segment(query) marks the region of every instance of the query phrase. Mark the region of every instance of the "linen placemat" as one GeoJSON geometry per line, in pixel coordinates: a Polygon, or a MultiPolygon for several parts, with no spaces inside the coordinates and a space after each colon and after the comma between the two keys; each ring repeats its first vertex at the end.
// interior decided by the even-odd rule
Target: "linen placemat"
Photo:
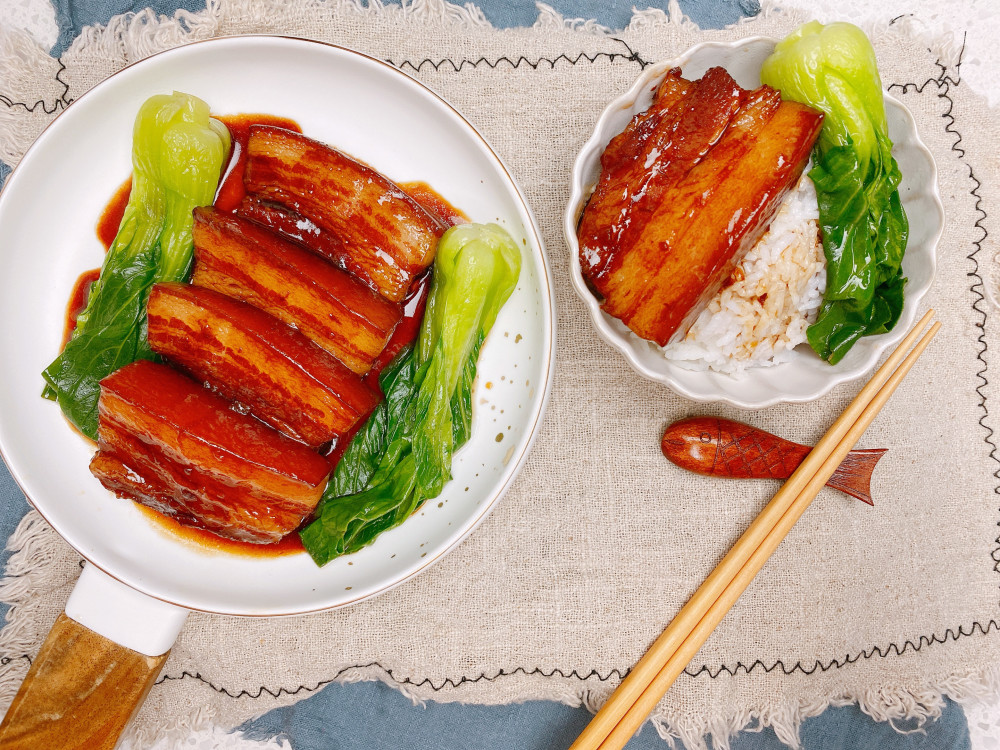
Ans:
{"type": "MultiPolygon", "coordinates": [[[[536,213],[552,265],[558,309],[557,371],[549,410],[532,455],[511,492],[471,539],[423,575],[379,597],[345,610],[291,619],[260,620],[192,614],[132,732],[136,744],[211,722],[228,727],[336,681],[383,679],[414,699],[495,703],[544,698],[596,708],[655,638],[773,493],[774,484],[729,482],[685,474],[663,461],[658,440],[666,423],[702,412],[747,420],[798,442],[815,442],[859,387],[844,385],[814,404],[776,407],[750,414],[719,406],[697,406],[638,376],[596,335],[568,280],[569,256],[560,231],[572,161],[605,104],[627,88],[647,63],[677,55],[697,41],[785,35],[805,17],[766,9],[757,19],[723,31],[701,32],[674,13],[643,12],[619,35],[543,13],[534,29],[494,30],[475,10],[426,0],[394,8],[312,0],[213,0],[206,11],[163,20],[144,13],[89,30],[55,60],[22,35],[4,34],[0,56],[0,158],[12,165],[56,112],[124,64],[187,41],[250,31],[306,36],[346,45],[390,61],[444,95],[480,129],[512,169],[536,213]]],[[[658,731],[697,747],[708,733],[720,740],[748,725],[769,725],[792,744],[800,721],[832,704],[856,701],[878,719],[934,716],[945,694],[960,700],[996,692],[998,681],[998,511],[993,354],[998,342],[990,294],[1000,170],[995,113],[961,82],[960,51],[947,39],[923,39],[903,20],[871,31],[886,86],[910,108],[936,161],[947,218],[930,298],[944,325],[941,334],[862,441],[864,447],[889,447],[874,476],[874,509],[825,490],[657,709],[658,731]]],[[[32,512],[9,542],[14,550],[0,594],[12,607],[0,640],[0,708],[6,707],[80,570],[79,557],[32,512]]]]}

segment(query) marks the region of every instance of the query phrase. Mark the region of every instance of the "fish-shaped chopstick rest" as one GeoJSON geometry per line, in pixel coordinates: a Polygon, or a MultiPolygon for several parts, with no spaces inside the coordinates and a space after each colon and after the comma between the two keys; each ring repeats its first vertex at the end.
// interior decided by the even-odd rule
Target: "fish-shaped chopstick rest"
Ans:
{"type": "MultiPolygon", "coordinates": [[[[682,468],[700,474],[733,478],[760,478],[787,479],[810,452],[810,447],[786,440],[767,432],[742,423],[716,417],[695,417],[672,423],[664,433],[660,446],[666,458],[682,468]]],[[[870,494],[870,481],[875,465],[887,449],[851,450],[826,484],[873,506],[870,494]]]]}

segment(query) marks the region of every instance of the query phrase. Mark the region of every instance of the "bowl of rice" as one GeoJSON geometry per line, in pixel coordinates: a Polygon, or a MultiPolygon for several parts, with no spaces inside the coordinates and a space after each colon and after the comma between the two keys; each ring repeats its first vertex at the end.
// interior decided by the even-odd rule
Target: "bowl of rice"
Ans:
{"type": "Polygon", "coordinates": [[[839,384],[860,378],[873,368],[882,353],[900,340],[914,323],[920,303],[932,283],[936,262],[936,247],[945,222],[933,158],[918,136],[912,115],[897,99],[884,95],[893,153],[903,174],[899,192],[911,228],[902,267],[906,280],[903,313],[891,333],[862,338],[836,366],[821,360],[806,343],[806,329],[816,318],[825,291],[826,265],[820,234],[816,193],[806,171],[787,196],[762,237],[749,251],[722,288],[683,336],[677,335],[664,347],[639,337],[617,319],[605,313],[584,278],[580,263],[576,227],[601,172],[600,157],[610,140],[651,103],[656,88],[671,68],[680,67],[686,79],[700,78],[710,67],[723,66],[744,89],[760,86],[760,66],[773,50],[777,40],[755,37],[732,43],[711,42],[697,45],[679,57],[648,67],[627,92],[607,106],[573,166],[570,200],[564,217],[564,230],[571,253],[571,276],[575,290],[587,307],[598,335],[618,350],[639,374],[664,384],[683,397],[700,402],[724,402],[742,408],[760,408],[784,402],[801,403],[818,399],[839,384]]]}

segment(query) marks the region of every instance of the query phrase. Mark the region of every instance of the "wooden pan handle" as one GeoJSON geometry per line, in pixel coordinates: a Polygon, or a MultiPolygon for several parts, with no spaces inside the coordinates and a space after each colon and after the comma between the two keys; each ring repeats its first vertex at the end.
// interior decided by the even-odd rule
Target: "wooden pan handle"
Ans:
{"type": "Polygon", "coordinates": [[[41,748],[60,748],[64,750],[112,750],[128,722],[142,703],[159,674],[168,654],[152,657],[141,654],[100,635],[62,613],[50,631],[0,726],[0,750],[37,750],[41,748]]]}

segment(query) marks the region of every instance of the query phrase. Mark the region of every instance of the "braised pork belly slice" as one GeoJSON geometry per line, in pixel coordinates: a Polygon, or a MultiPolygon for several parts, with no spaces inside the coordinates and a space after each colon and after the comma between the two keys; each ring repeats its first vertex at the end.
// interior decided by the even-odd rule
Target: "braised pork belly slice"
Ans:
{"type": "Polygon", "coordinates": [[[270,126],[253,126],[250,130],[244,183],[248,193],[283,205],[304,216],[339,239],[344,249],[343,263],[346,269],[368,283],[387,299],[397,303],[404,299],[414,277],[428,267],[433,260],[438,239],[446,227],[395,184],[377,171],[337,150],[292,131],[270,126]]]}
{"type": "Polygon", "coordinates": [[[141,360],[120,369],[102,381],[99,405],[99,450],[90,467],[107,488],[188,522],[193,518],[202,526],[222,536],[257,543],[274,542],[296,529],[318,503],[330,471],[329,463],[320,455],[252,417],[232,410],[224,399],[167,366],[141,360]]]}
{"type": "Polygon", "coordinates": [[[612,139],[602,156],[602,171],[595,190],[583,212],[578,229],[581,270],[608,313],[620,319],[638,335],[662,345],[685,331],[764,231],[788,189],[797,183],[822,123],[822,114],[801,105],[781,102],[779,93],[765,85],[751,92],[741,89],[723,68],[711,68],[698,81],[685,81],[677,68],[667,72],[647,110],[634,117],[621,134],[612,139]]]}
{"type": "Polygon", "coordinates": [[[821,114],[797,103],[783,102],[774,107],[777,98],[766,90],[755,96],[717,146],[669,194],[635,240],[622,251],[621,262],[608,279],[603,307],[608,313],[623,320],[637,335],[665,346],[678,331],[683,334],[765,230],[788,190],[796,184],[808,160],[822,121],[821,114]]]}
{"type": "MultiPolygon", "coordinates": [[[[670,192],[670,200],[663,203],[647,221],[635,244],[619,253],[606,284],[605,310],[627,323],[634,318],[655,287],[649,282],[659,274],[662,265],[669,266],[697,260],[677,249],[679,237],[687,231],[694,220],[703,221],[702,212],[713,210],[712,203],[719,200],[718,190],[746,155],[752,151],[755,142],[780,104],[780,94],[772,89],[762,87],[750,95],[746,105],[738,112],[731,125],[704,159],[679,180],[670,192]],[[672,257],[665,257],[665,248],[672,249],[672,257]]],[[[732,203],[726,200],[726,206],[719,206],[720,211],[730,210],[732,203]]],[[[675,329],[680,323],[686,309],[672,324],[675,329]]]]}
{"type": "Polygon", "coordinates": [[[388,301],[353,276],[289,240],[248,219],[209,208],[197,208],[194,212],[195,263],[192,283],[249,303],[297,329],[356,373],[364,374],[382,350],[402,316],[402,307],[388,301]]]}
{"type": "Polygon", "coordinates": [[[682,78],[680,68],[674,68],[668,72],[658,87],[652,104],[633,118],[622,132],[611,139],[601,156],[602,169],[613,171],[622,167],[629,168],[637,159],[642,158],[644,162],[655,143],[650,141],[661,127],[673,123],[679,111],[676,107],[693,91],[696,84],[682,78]]]}
{"type": "MultiPolygon", "coordinates": [[[[91,460],[89,467],[93,475],[99,479],[104,487],[119,497],[135,500],[185,525],[201,528],[206,528],[197,517],[187,512],[184,507],[172,502],[174,496],[180,489],[171,488],[157,477],[149,476],[141,476],[123,462],[109,447],[98,451],[91,460]]],[[[197,505],[198,501],[192,495],[192,504],[197,505]]]]}
{"type": "Polygon", "coordinates": [[[90,470],[101,482],[104,487],[119,497],[136,501],[184,525],[211,531],[221,536],[245,542],[262,544],[279,542],[300,516],[296,511],[270,504],[256,496],[245,496],[205,475],[182,471],[179,464],[164,459],[157,450],[134,436],[119,432],[115,434],[115,444],[127,444],[129,453],[125,457],[109,446],[98,451],[90,463],[90,470]],[[150,461],[156,461],[156,467],[150,468],[150,461]]]}
{"type": "Polygon", "coordinates": [[[310,220],[286,206],[266,200],[258,196],[248,195],[242,199],[236,211],[238,215],[257,222],[300,244],[330,261],[339,267],[347,270],[348,254],[344,245],[336,236],[322,229],[310,220]]]}
{"type": "Polygon", "coordinates": [[[605,296],[608,277],[620,261],[622,250],[630,246],[674,185],[707,154],[722,135],[745,99],[746,93],[723,68],[711,68],[700,80],[693,82],[682,79],[676,69],[668,72],[651,107],[633,119],[623,132],[609,143],[602,160],[602,174],[583,214],[578,231],[581,267],[591,285],[605,296]]]}
{"type": "Polygon", "coordinates": [[[209,289],[184,284],[166,283],[153,286],[147,306],[149,346],[210,386],[226,398],[243,404],[257,417],[291,437],[315,448],[349,431],[378,404],[379,396],[357,375],[301,333],[263,311],[209,289]]]}

